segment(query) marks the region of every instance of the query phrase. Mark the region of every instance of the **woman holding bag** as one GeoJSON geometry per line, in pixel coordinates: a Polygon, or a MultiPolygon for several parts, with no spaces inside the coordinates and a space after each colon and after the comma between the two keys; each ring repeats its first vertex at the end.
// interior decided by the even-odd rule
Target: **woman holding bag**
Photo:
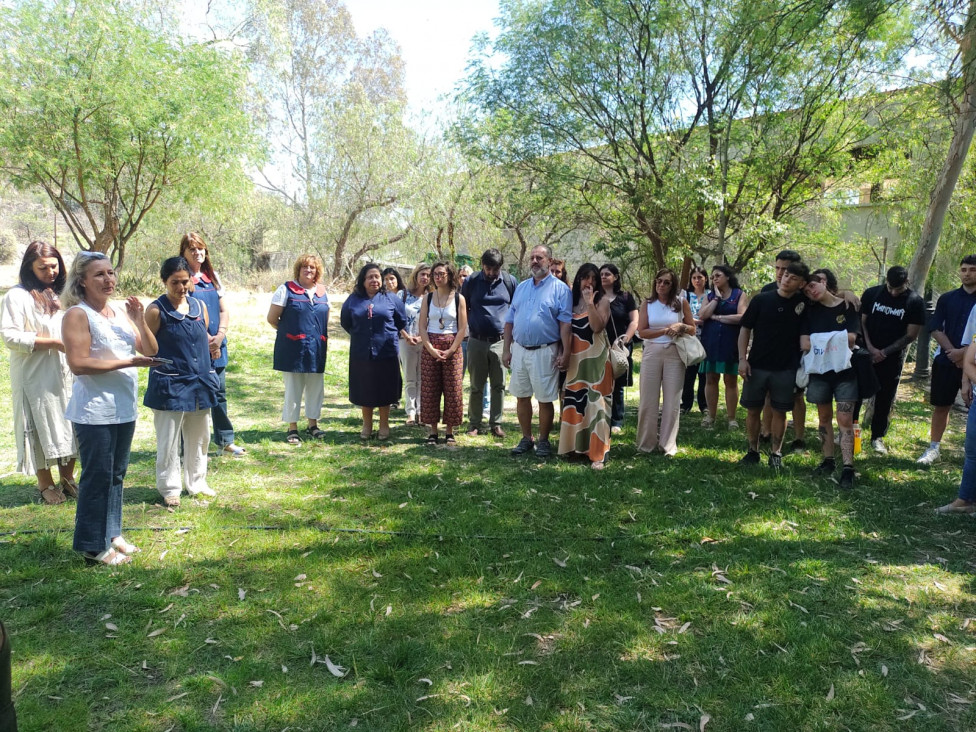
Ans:
{"type": "Polygon", "coordinates": [[[637,448],[640,453],[660,452],[673,457],[677,452],[676,440],[679,426],[680,398],[684,380],[685,367],[675,346],[675,339],[682,335],[694,337],[695,327],[688,302],[679,296],[678,277],[672,270],[665,268],[656,273],[653,293],[644,303],[639,313],[637,334],[645,341],[640,374],[640,402],[638,414],[637,448]],[[659,407],[663,395],[663,402],[659,423],[659,407]]]}
{"type": "Polygon", "coordinates": [[[620,272],[613,263],[605,263],[600,269],[601,300],[606,299],[609,304],[610,318],[608,322],[607,331],[611,344],[620,343],[627,349],[627,371],[622,375],[615,379],[611,399],[611,434],[619,434],[622,430],[625,414],[624,388],[633,385],[633,363],[632,359],[633,341],[638,325],[638,310],[633,294],[622,290],[620,272]]]}

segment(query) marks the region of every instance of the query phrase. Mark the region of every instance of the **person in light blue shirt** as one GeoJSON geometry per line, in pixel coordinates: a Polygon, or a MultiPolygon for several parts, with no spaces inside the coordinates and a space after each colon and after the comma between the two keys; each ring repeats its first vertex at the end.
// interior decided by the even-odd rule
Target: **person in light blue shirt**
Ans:
{"type": "Polygon", "coordinates": [[[512,455],[522,455],[534,450],[539,457],[551,456],[549,437],[554,419],[554,403],[559,397],[558,373],[566,368],[571,346],[572,294],[568,286],[549,273],[551,250],[541,244],[531,250],[530,257],[531,278],[520,283],[516,289],[505,322],[503,338],[503,364],[512,370],[509,391],[517,400],[517,412],[522,438],[512,451],[512,455]],[[532,397],[539,401],[539,441],[535,442],[532,434],[532,397]]]}

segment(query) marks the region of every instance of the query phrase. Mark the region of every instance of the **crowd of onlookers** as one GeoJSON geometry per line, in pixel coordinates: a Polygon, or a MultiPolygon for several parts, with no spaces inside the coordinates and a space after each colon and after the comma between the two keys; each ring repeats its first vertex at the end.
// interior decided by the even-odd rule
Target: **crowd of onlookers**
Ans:
{"type": "MultiPolygon", "coordinates": [[[[634,342],[642,343],[635,446],[640,453],[677,454],[679,420],[698,404],[704,430],[716,429],[722,385],[727,428],[738,429],[737,406],[746,409],[744,465],[759,464],[764,444],[770,469],[781,469],[788,415],[793,415],[792,451],[805,449],[806,403],[815,406],[822,459],[814,472],[852,488],[860,410],[867,401],[871,448],[882,455],[906,351],[926,324],[925,303],[910,287],[904,267],[889,268],[885,281],[860,295],[841,290],[830,269],[810,269],[795,251],[784,250],[775,257],[776,279],[750,298],[728,266],[692,267],[683,281],[668,267],[656,272],[647,298],[625,291],[616,265],[583,263],[572,277],[545,245],[529,252],[529,277],[517,283],[497,248],[483,252],[477,272],[449,261],[418,264],[404,280],[396,269],[367,263],[342,304],[339,322],[349,336],[348,398],[362,413],[362,441],[391,439],[391,410],[402,404],[407,426],[423,426],[426,444],[456,446],[467,413],[466,435],[503,437],[504,392],[514,396],[519,434],[511,455],[564,456],[602,470],[625,421],[625,389],[633,384],[634,342]]],[[[145,308],[136,296],[117,302],[115,270],[105,254],[81,252],[66,273],[62,255],[51,245],[34,241],[23,255],[19,283],[2,300],[2,336],[10,351],[18,470],[36,475],[41,499],[50,504],[77,499],[74,547],[92,562],[120,565],[140,550],[121,535],[122,489],[136,417],[137,367],[150,367],[143,404],[152,409],[157,440],[156,486],[166,507],[179,506],[181,494],[214,496],[206,478],[209,442],[228,455],[243,456],[228,415],[225,380],[230,313],[203,237],[189,232],[181,240],[178,254],[160,265],[161,295],[145,308]]],[[[285,439],[290,445],[327,436],[320,427],[331,308],[320,257],[305,253],[295,263],[291,278],[273,293],[266,321],[276,330],[272,367],[283,374],[285,439]],[[298,431],[303,405],[306,426],[298,431]]],[[[968,406],[976,376],[976,255],[960,262],[960,287],[941,296],[926,326],[939,346],[932,366],[931,441],[917,462],[928,465],[937,460],[951,407],[960,395],[968,406]]],[[[959,496],[940,513],[976,512],[976,425],[967,428],[966,461],[959,496]]]]}

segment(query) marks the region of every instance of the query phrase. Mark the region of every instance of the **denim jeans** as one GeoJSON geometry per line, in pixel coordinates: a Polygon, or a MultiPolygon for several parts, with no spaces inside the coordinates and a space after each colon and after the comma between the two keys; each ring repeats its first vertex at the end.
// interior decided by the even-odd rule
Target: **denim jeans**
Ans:
{"type": "Polygon", "coordinates": [[[217,403],[211,410],[211,415],[213,431],[213,442],[220,449],[235,442],[234,429],[227,412],[225,367],[215,368],[219,383],[217,394],[217,403]]]}
{"type": "Polygon", "coordinates": [[[135,421],[121,424],[93,425],[73,423],[78,444],[81,464],[73,546],[75,551],[99,553],[109,548],[111,539],[121,534],[122,492],[135,425],[135,421]]]}
{"type": "Polygon", "coordinates": [[[965,441],[964,462],[958,497],[963,500],[970,502],[976,501],[976,404],[969,409],[965,441]]]}

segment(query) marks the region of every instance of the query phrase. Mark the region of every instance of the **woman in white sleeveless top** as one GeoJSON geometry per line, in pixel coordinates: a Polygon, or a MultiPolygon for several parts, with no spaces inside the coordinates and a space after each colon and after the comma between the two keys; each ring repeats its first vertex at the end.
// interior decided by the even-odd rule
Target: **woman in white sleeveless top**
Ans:
{"type": "Polygon", "coordinates": [[[129,297],[124,305],[110,300],[116,289],[117,279],[110,260],[101,252],[81,252],[72,263],[62,301],[67,310],[63,319],[62,334],[68,365],[75,377],[72,394],[65,415],[74,425],[82,464],[73,545],[88,561],[112,565],[128,563],[138,548],[123,539],[121,526],[122,490],[137,413],[137,367],[162,364],[151,357],[157,352],[156,339],[145,323],[143,304],[135,297],[129,297]]]}
{"type": "Polygon", "coordinates": [[[677,453],[676,437],[678,432],[680,401],[684,380],[685,367],[674,345],[675,338],[683,334],[694,336],[696,329],[687,299],[679,297],[678,277],[671,269],[660,269],[655,276],[653,295],[644,302],[639,313],[637,333],[644,341],[640,375],[640,400],[638,412],[637,449],[641,452],[662,452],[669,457],[677,453]],[[660,413],[660,428],[658,413],[663,398],[660,413]]]}

